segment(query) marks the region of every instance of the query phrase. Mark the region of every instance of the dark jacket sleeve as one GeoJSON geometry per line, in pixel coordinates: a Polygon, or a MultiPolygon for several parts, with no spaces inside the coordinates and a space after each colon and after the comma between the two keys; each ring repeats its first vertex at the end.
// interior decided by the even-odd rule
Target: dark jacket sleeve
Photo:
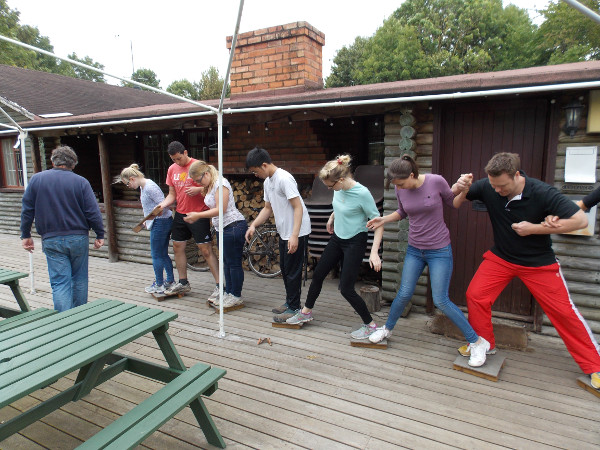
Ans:
{"type": "Polygon", "coordinates": [[[33,176],[26,189],[22,198],[21,225],[20,223],[21,239],[30,238],[31,236],[31,229],[35,215],[35,203],[37,187],[37,179],[33,176]]]}
{"type": "Polygon", "coordinates": [[[586,209],[590,209],[596,205],[600,202],[600,186],[593,191],[582,199],[583,204],[585,205],[586,209]]]}
{"type": "Polygon", "coordinates": [[[97,202],[90,184],[86,179],[83,187],[84,213],[90,228],[93,229],[96,235],[96,239],[104,239],[104,234],[105,232],[101,213],[97,202]]]}

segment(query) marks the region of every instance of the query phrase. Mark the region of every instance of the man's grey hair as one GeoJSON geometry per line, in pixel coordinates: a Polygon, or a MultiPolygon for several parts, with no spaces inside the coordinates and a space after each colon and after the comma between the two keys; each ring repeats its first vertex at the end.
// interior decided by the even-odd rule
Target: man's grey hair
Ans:
{"type": "Polygon", "coordinates": [[[67,146],[60,146],[53,150],[51,156],[51,160],[54,166],[65,166],[72,170],[78,163],[78,158],[76,153],[71,147],[67,146]]]}

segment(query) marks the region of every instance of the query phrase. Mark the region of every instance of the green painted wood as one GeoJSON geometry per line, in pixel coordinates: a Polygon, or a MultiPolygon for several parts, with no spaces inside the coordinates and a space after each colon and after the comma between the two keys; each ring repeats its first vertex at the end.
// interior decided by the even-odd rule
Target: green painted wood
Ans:
{"type": "Polygon", "coordinates": [[[2,341],[2,334],[8,331],[21,326],[40,320],[41,318],[49,316],[56,313],[57,311],[44,308],[38,308],[38,309],[27,312],[20,313],[14,316],[0,321],[0,341],[2,341]]]}
{"type": "Polygon", "coordinates": [[[170,337],[167,333],[168,328],[168,324],[159,329],[152,332],[169,366],[174,369],[185,370],[185,366],[170,337]]]}
{"type": "Polygon", "coordinates": [[[21,344],[0,353],[0,361],[9,360],[0,363],[0,408],[19,398],[30,393],[67,374],[84,366],[167,323],[177,317],[176,313],[167,312],[117,302],[112,309],[95,315],[95,308],[81,306],[83,314],[68,313],[78,308],[43,319],[48,322],[45,326],[54,330],[45,336],[45,343],[37,335],[39,330],[31,330],[36,337],[35,341],[38,345],[31,347],[31,341],[26,334],[20,334],[21,344]],[[90,325],[87,320],[89,315],[98,319],[90,325]],[[106,313],[115,313],[106,318],[106,313]],[[20,353],[15,352],[16,347],[20,353]]]}
{"type": "Polygon", "coordinates": [[[203,406],[199,411],[199,423],[210,444],[223,448],[225,444],[203,403],[199,398],[202,393],[211,388],[225,375],[226,371],[218,368],[211,368],[203,364],[196,364],[132,410],[108,426],[77,448],[81,450],[92,449],[129,449],[136,446],[185,407],[192,402],[199,403],[203,406]]]}
{"type": "Polygon", "coordinates": [[[21,289],[20,289],[18,280],[26,277],[29,275],[26,273],[18,272],[6,269],[0,268],[0,284],[4,284],[10,287],[17,302],[19,306],[21,311],[25,312],[27,311],[31,311],[31,309],[21,289]]]}
{"type": "MultiPolygon", "coordinates": [[[[54,411],[72,401],[84,382],[79,382],[49,399],[13,418],[4,422],[0,423],[0,442],[10,436],[44,417],[48,414],[54,411]]],[[[122,358],[104,369],[96,381],[96,385],[100,384],[127,369],[127,358],[122,358]]]]}

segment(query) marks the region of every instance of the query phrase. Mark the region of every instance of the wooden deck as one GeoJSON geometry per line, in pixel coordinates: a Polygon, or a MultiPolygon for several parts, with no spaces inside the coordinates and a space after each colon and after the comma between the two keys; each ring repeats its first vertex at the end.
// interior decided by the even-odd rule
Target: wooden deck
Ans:
{"type": "MultiPolygon", "coordinates": [[[[213,286],[211,274],[191,273],[192,294],[158,303],[142,290],[153,278],[152,266],[127,262],[109,263],[106,259],[90,258],[90,299],[109,298],[175,311],[180,315],[169,331],[187,366],[201,361],[228,370],[216,393],[205,401],[229,448],[383,449],[388,448],[597,448],[600,444],[600,400],[575,384],[581,373],[558,338],[532,335],[528,352],[506,351],[507,361],[496,383],[452,369],[460,342],[428,332],[426,315],[412,314],[397,325],[387,350],[356,348],[349,345],[349,334],[361,321],[339,294],[336,281],[328,281],[315,308],[315,320],[300,330],[271,328],[271,308],[282,303],[283,281],[265,280],[247,272],[243,295],[248,306],[225,316],[226,338],[218,339],[218,314],[204,303],[213,286]],[[260,337],[270,337],[272,344],[256,344],[260,337]]],[[[160,384],[135,375],[123,374],[92,391],[83,401],[72,403],[0,443],[1,449],[71,449],[157,390],[160,384]]],[[[143,443],[145,447],[160,449],[208,448],[207,444],[188,407],[143,443]]],[[[29,280],[24,278],[21,283],[31,307],[52,307],[46,264],[39,240],[35,245],[36,294],[28,294],[29,280]]],[[[28,254],[22,250],[17,235],[0,235],[1,267],[28,272],[28,254]]],[[[73,374],[1,411],[0,421],[71,385],[73,374]]],[[[150,360],[163,360],[152,338],[144,337],[125,348],[129,352],[150,360]]],[[[0,285],[0,305],[17,307],[9,288],[0,285]]],[[[377,323],[384,323],[387,308],[377,314],[377,323]]]]}

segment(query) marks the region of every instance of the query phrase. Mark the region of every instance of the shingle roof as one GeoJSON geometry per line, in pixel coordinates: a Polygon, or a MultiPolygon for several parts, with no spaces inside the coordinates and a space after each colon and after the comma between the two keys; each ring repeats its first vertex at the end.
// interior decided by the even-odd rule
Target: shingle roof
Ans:
{"type": "Polygon", "coordinates": [[[55,74],[25,69],[6,65],[0,65],[0,94],[6,101],[16,105],[37,116],[48,114],[67,113],[77,116],[101,112],[163,104],[180,103],[177,99],[153,92],[82,80],[55,74]]]}

